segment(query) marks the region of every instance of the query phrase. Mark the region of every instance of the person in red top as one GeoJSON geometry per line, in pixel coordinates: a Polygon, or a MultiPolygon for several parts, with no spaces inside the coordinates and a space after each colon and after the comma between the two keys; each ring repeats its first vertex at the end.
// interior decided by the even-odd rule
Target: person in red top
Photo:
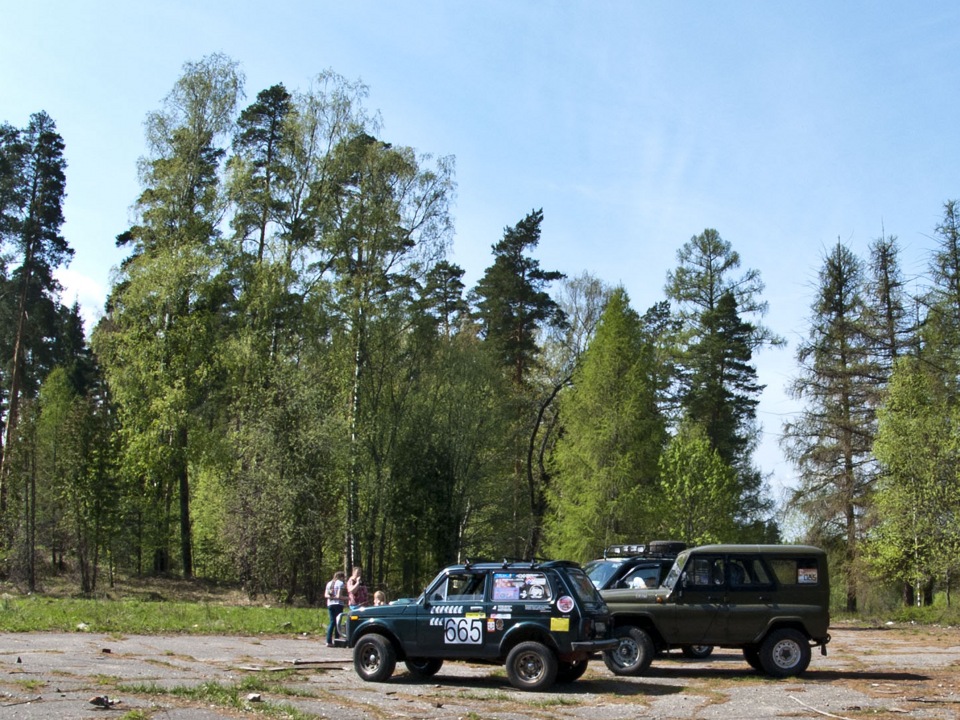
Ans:
{"type": "Polygon", "coordinates": [[[365,607],[368,602],[368,592],[362,578],[362,570],[360,566],[355,566],[350,577],[346,583],[348,595],[348,601],[351,608],[365,607]]]}

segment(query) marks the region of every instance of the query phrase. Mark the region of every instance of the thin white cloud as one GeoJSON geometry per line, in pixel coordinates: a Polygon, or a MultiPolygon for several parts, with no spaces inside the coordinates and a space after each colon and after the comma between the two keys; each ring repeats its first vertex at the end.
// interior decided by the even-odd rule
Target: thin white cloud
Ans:
{"type": "Polygon", "coordinates": [[[71,305],[75,302],[79,304],[84,324],[85,330],[88,335],[102,315],[107,294],[107,290],[105,286],[92,278],[69,268],[59,268],[54,271],[55,277],[62,287],[61,302],[65,305],[71,305]]]}

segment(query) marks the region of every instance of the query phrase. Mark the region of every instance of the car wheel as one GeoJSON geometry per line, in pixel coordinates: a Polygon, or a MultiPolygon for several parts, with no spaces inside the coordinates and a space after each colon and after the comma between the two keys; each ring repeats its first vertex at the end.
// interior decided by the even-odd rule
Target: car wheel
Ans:
{"type": "Polygon", "coordinates": [[[506,670],[509,681],[514,687],[524,690],[544,690],[553,685],[557,677],[558,671],[558,662],[553,652],[546,646],[539,642],[528,641],[520,643],[509,652],[506,662],[506,670]]]}
{"type": "Polygon", "coordinates": [[[712,645],[685,645],[681,647],[682,656],[693,659],[706,659],[712,655],[714,648],[712,645]]]}
{"type": "Polygon", "coordinates": [[[750,646],[743,648],[743,655],[747,663],[754,669],[758,671],[763,671],[763,668],[760,662],[760,656],[759,649],[754,646],[750,646]]]}
{"type": "Polygon", "coordinates": [[[419,678],[429,678],[436,674],[441,668],[443,664],[443,659],[437,658],[409,658],[405,661],[405,665],[410,674],[419,678]]]}
{"type": "Polygon", "coordinates": [[[640,628],[627,626],[616,629],[613,635],[621,641],[617,648],[603,652],[604,661],[607,667],[616,675],[633,676],[642,674],[650,665],[655,653],[654,644],[648,633],[640,628]]]}
{"type": "Polygon", "coordinates": [[[384,636],[374,633],[361,637],[357,642],[354,648],[354,666],[357,673],[364,681],[383,682],[390,678],[395,668],[396,662],[396,653],[390,641],[384,636]]]}
{"type": "Polygon", "coordinates": [[[558,662],[557,683],[569,683],[578,680],[586,671],[588,664],[588,659],[570,662],[564,661],[558,662]]]}
{"type": "Polygon", "coordinates": [[[773,632],[765,638],[759,649],[759,660],[764,672],[774,677],[787,677],[799,675],[806,669],[810,661],[811,653],[810,647],[806,637],[798,631],[790,629],[781,629],[773,632]]]}

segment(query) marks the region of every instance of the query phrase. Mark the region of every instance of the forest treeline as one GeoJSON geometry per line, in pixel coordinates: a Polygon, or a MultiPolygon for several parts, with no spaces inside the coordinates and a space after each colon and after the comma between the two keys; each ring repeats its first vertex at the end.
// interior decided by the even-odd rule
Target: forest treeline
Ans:
{"type": "MultiPolygon", "coordinates": [[[[756,353],[785,341],[764,324],[763,280],[716,230],[706,229],[680,245],[660,302],[638,313],[622,287],[610,287],[586,272],[572,278],[539,265],[542,210],[507,219],[502,238],[492,238],[492,260],[472,289],[446,254],[453,235],[454,163],[383,138],[378,114],[366,107],[367,87],[325,70],[302,92],[274,84],[245,106],[244,75],[234,59],[212,55],[187,65],[158,109],[147,115],[134,224],[115,237],[127,256],[115,271],[103,316],[87,338],[77,306],[64,307],[54,274],[74,253],[61,233],[66,180],[64,144],[51,117],[38,111],[24,128],[0,125],[0,352],[2,356],[2,460],[0,464],[0,575],[34,590],[49,573],[70,573],[87,594],[123,575],[165,574],[240,583],[250,594],[316,601],[334,569],[362,564],[369,582],[394,596],[415,594],[440,566],[460,559],[558,557],[585,561],[611,543],[666,538],[689,542],[781,542],[778,514],[754,455],[759,437],[756,353]]],[[[825,253],[792,388],[804,410],[783,427],[783,446],[801,478],[788,504],[812,542],[831,550],[842,603],[853,611],[870,587],[890,587],[909,603],[929,603],[960,566],[960,390],[960,235],[954,202],[945,203],[927,285],[914,293],[900,270],[897,238],[881,236],[861,259],[840,243],[825,253]]]]}

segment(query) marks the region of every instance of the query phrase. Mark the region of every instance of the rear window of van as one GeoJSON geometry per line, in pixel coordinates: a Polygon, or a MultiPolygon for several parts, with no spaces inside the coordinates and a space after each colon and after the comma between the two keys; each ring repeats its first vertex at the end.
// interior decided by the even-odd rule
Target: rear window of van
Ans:
{"type": "Polygon", "coordinates": [[[778,558],[767,560],[780,585],[798,585],[803,586],[818,585],[820,581],[820,571],[818,561],[814,558],[778,558]]]}

